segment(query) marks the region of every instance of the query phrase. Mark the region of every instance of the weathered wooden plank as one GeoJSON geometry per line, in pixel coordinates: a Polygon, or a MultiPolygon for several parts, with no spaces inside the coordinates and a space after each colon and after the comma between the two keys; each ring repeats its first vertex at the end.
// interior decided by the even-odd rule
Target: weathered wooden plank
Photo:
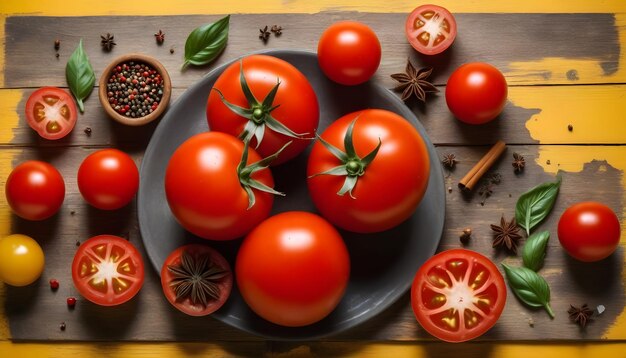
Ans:
{"type": "Polygon", "coordinates": [[[117,56],[131,52],[143,52],[157,57],[168,69],[175,87],[186,87],[215,66],[252,52],[270,48],[298,48],[315,51],[319,37],[325,28],[335,21],[349,19],[361,21],[369,25],[377,32],[383,47],[382,63],[374,80],[389,87],[393,84],[388,75],[402,70],[408,57],[421,64],[435,66],[433,80],[438,84],[443,84],[453,70],[463,63],[473,61],[491,62],[505,73],[510,84],[558,84],[625,83],[626,75],[619,68],[620,44],[619,27],[613,14],[456,14],[460,34],[451,49],[438,56],[430,57],[419,56],[406,41],[403,29],[406,13],[380,14],[352,12],[323,12],[314,14],[234,14],[231,18],[229,45],[214,65],[180,71],[185,40],[190,31],[201,24],[214,21],[221,16],[137,17],[10,17],[6,19],[6,43],[5,86],[10,87],[38,87],[46,85],[65,86],[65,63],[82,37],[97,76],[117,56]],[[259,27],[280,23],[285,29],[281,37],[272,37],[266,45],[258,39],[259,27]],[[100,34],[114,33],[117,45],[109,54],[100,49],[100,34]],[[545,59],[561,59],[558,67],[522,66],[527,62],[540,62],[545,59]],[[161,47],[155,44],[153,33],[160,29],[166,33],[166,41],[161,47]],[[60,57],[56,59],[53,44],[55,38],[61,39],[60,57]],[[173,46],[175,54],[168,52],[173,46]],[[573,28],[577,36],[572,36],[573,28]]]}
{"type": "MultiPolygon", "coordinates": [[[[11,336],[16,340],[80,340],[253,341],[259,339],[227,326],[209,317],[201,318],[188,317],[172,308],[162,296],[157,272],[149,266],[145,286],[137,297],[130,302],[114,308],[99,307],[80,299],[75,310],[68,310],[65,303],[66,296],[77,295],[71,284],[70,264],[76,248],[76,242],[98,234],[108,233],[126,236],[144,252],[138,230],[135,205],[113,212],[105,212],[90,208],[82,199],[77,189],[75,177],[80,161],[94,149],[78,147],[65,148],[24,148],[22,154],[14,157],[14,150],[0,149],[0,155],[12,155],[15,164],[23,160],[36,158],[46,160],[57,166],[66,179],[67,196],[60,213],[51,219],[41,222],[29,222],[11,216],[12,232],[31,235],[41,242],[48,258],[45,272],[38,282],[27,288],[6,288],[5,310],[10,320],[11,336]],[[61,281],[61,288],[56,292],[50,291],[47,281],[53,276],[61,281]],[[58,325],[63,320],[67,325],[66,331],[59,331],[58,325]]],[[[616,194],[620,184],[622,173],[603,162],[591,162],[579,174],[563,173],[563,185],[553,212],[540,227],[552,232],[545,268],[541,271],[552,287],[552,305],[558,317],[551,321],[545,312],[527,310],[511,293],[501,320],[480,340],[590,340],[601,339],[625,306],[624,289],[621,277],[624,255],[623,247],[608,259],[596,264],[584,264],[570,259],[561,249],[556,236],[556,224],[561,212],[573,202],[592,199],[603,201],[622,216],[622,196],[616,194]],[[603,303],[608,309],[583,331],[569,321],[566,312],[570,304],[588,303],[592,307],[603,303]],[[535,326],[528,325],[531,318],[535,326]]],[[[493,170],[502,174],[502,181],[482,206],[480,195],[460,193],[455,184],[483,154],[488,147],[438,147],[439,154],[455,153],[460,161],[453,172],[445,172],[447,185],[451,188],[446,200],[446,226],[439,250],[460,247],[458,236],[463,228],[472,227],[473,238],[468,248],[478,251],[498,262],[505,261],[515,263],[520,259],[491,248],[491,233],[489,224],[498,222],[501,216],[512,217],[517,196],[542,181],[555,180],[536,163],[541,146],[528,146],[511,146],[493,170]],[[522,174],[514,174],[510,162],[513,150],[526,156],[527,166],[522,174]]],[[[386,311],[362,325],[327,340],[428,340],[432,339],[415,322],[407,294],[386,311]]],[[[139,165],[143,151],[134,147],[121,147],[131,153],[139,165]]],[[[559,166],[558,158],[552,158],[555,166],[559,166]]],[[[614,339],[626,339],[618,334],[614,339]]]]}

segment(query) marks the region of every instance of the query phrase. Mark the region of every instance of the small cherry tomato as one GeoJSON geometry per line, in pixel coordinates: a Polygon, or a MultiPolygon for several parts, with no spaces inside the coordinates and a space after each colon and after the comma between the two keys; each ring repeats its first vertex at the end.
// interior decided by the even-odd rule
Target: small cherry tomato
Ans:
{"type": "Polygon", "coordinates": [[[419,52],[426,55],[435,55],[444,51],[451,46],[455,39],[457,34],[457,27],[455,18],[448,10],[440,6],[427,4],[429,5],[422,5],[414,9],[407,18],[405,25],[405,33],[408,40],[412,47],[419,52]]]}
{"type": "Polygon", "coordinates": [[[13,212],[24,219],[37,221],[46,219],[58,212],[64,200],[65,194],[65,184],[62,176],[55,167],[47,163],[40,161],[31,160],[22,163],[15,167],[9,176],[6,183],[5,190],[7,201],[13,212]]]}
{"type": "MultiPolygon", "coordinates": [[[[117,236],[109,235],[100,235],[91,238],[82,243],[75,254],[72,264],[72,276],[75,287],[82,296],[93,303],[103,306],[114,306],[128,301],[138,293],[144,283],[144,265],[140,253],[129,241],[117,236]]],[[[76,298],[68,298],[67,302],[70,307],[76,303],[76,298]]]]}
{"type": "Polygon", "coordinates": [[[26,103],[25,111],[28,125],[42,137],[46,139],[54,140],[62,138],[71,132],[75,125],[77,118],[77,110],[73,100],[69,93],[61,89],[54,87],[42,87],[31,94],[26,103]]]}
{"type": "Polygon", "coordinates": [[[456,69],[449,78],[447,83],[445,95],[447,104],[451,112],[461,121],[470,124],[481,124],[486,123],[496,118],[502,111],[506,103],[508,90],[506,80],[500,71],[490,64],[477,62],[465,64],[456,69]]]}
{"type": "Polygon", "coordinates": [[[171,304],[182,312],[192,316],[204,316],[212,313],[221,308],[230,295],[233,283],[233,276],[230,266],[226,260],[220,253],[208,246],[196,244],[189,244],[176,249],[166,258],[161,271],[161,282],[164,295],[171,304]],[[190,288],[185,291],[185,286],[190,288]]]}
{"type": "Polygon", "coordinates": [[[136,165],[131,157],[122,151],[115,149],[105,149],[94,152],[84,159],[79,168],[77,180],[80,193],[87,202],[98,209],[107,210],[113,210],[118,209],[128,204],[134,198],[139,186],[139,173],[136,165]]]}
{"type": "Polygon", "coordinates": [[[619,220],[616,215],[610,208],[603,204],[596,202],[582,202],[573,205],[564,211],[558,223],[558,237],[561,244],[568,254],[578,260],[586,262],[593,262],[601,260],[612,254],[616,249],[620,240],[620,225],[619,220]]]}
{"type": "Polygon", "coordinates": [[[489,330],[498,320],[505,306],[507,291],[503,277],[496,266],[486,257],[474,251],[463,249],[452,249],[440,253],[432,257],[424,263],[418,271],[414,279],[411,290],[411,302],[414,313],[421,326],[428,332],[439,339],[450,342],[461,342],[477,338],[489,330]]]}
{"type": "Polygon", "coordinates": [[[353,21],[342,21],[329,26],[322,35],[318,43],[318,61],[322,70],[331,80],[344,85],[357,85],[365,82],[371,78],[379,66],[381,58],[381,46],[377,36],[372,29],[361,23],[353,21]]]}
{"type": "Polygon", "coordinates": [[[12,286],[25,286],[30,284],[37,280],[41,275],[44,269],[45,260],[43,251],[41,247],[35,240],[28,236],[17,234],[13,234],[0,239],[0,280],[12,286]]]}

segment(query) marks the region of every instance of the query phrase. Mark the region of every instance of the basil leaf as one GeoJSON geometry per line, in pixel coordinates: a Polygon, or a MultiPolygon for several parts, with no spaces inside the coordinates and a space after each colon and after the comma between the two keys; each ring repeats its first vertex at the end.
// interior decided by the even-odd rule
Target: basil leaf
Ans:
{"type": "Polygon", "coordinates": [[[84,52],[82,39],[81,39],[78,46],[70,57],[66,65],[66,80],[72,93],[76,100],[81,113],[84,113],[84,106],[83,101],[91,92],[95,83],[95,75],[86,53],[84,52]]]}
{"type": "Polygon", "coordinates": [[[550,237],[549,231],[543,231],[541,232],[532,234],[527,240],[524,246],[522,255],[524,266],[534,271],[538,271],[543,265],[546,254],[547,244],[550,237]]]}
{"type": "Polygon", "coordinates": [[[189,64],[198,65],[203,65],[211,62],[223,51],[227,44],[229,29],[229,21],[230,15],[228,15],[214,23],[206,24],[195,29],[191,32],[186,41],[185,46],[184,62],[181,69],[185,69],[189,64]]]}
{"type": "Polygon", "coordinates": [[[528,235],[530,235],[530,230],[542,221],[550,212],[555,202],[561,183],[561,178],[558,176],[556,183],[549,182],[538,185],[527,192],[521,195],[516,204],[516,220],[518,224],[525,229],[528,235]]]}
{"type": "Polygon", "coordinates": [[[510,287],[517,297],[525,304],[531,307],[536,308],[543,307],[548,313],[551,318],[554,318],[554,313],[550,305],[550,289],[545,279],[532,270],[525,267],[511,267],[503,263],[502,264],[510,287]]]}

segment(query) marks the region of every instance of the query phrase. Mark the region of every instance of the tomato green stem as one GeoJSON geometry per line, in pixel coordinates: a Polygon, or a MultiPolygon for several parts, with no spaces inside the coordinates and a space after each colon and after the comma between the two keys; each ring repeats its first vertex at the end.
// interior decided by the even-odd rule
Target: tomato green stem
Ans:
{"type": "Polygon", "coordinates": [[[244,144],[244,148],[241,160],[237,168],[240,183],[242,187],[248,195],[248,210],[254,206],[255,202],[255,195],[253,189],[254,189],[276,195],[285,196],[285,194],[274,189],[252,178],[252,175],[256,172],[268,168],[270,164],[274,161],[287,146],[291,144],[291,141],[287,143],[275,153],[254,163],[247,165],[249,150],[249,143],[247,140],[244,144]]]}

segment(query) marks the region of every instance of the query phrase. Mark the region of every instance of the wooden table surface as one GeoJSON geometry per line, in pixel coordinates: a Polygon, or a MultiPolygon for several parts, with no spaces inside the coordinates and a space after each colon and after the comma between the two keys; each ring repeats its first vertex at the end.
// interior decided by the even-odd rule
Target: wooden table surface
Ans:
{"type": "Polygon", "coordinates": [[[65,177],[67,194],[59,215],[42,222],[29,222],[12,215],[3,196],[0,200],[0,235],[23,233],[38,239],[46,253],[46,268],[40,280],[24,289],[0,285],[0,356],[168,356],[397,356],[428,357],[461,354],[467,357],[535,356],[626,356],[626,274],[624,270],[626,237],[623,224],[620,248],[608,259],[592,265],[571,260],[559,245],[556,234],[557,219],[566,207],[583,199],[606,202],[622,220],[625,214],[626,127],[626,3],[620,0],[590,1],[441,0],[437,2],[455,14],[460,32],[453,47],[435,60],[418,56],[407,43],[403,31],[404,18],[419,2],[410,1],[238,1],[127,1],[83,2],[76,0],[28,1],[6,0],[0,3],[0,182],[4,183],[11,169],[26,159],[40,159],[54,164],[65,177]],[[552,305],[557,317],[551,321],[543,311],[526,309],[511,293],[502,316],[494,328],[474,342],[455,345],[434,341],[413,318],[408,293],[376,318],[341,334],[311,342],[275,342],[248,335],[210,318],[196,319],[175,312],[161,295],[157,272],[149,265],[144,288],[130,304],[104,309],[81,299],[75,310],[67,311],[65,297],[74,294],[69,267],[78,242],[102,233],[123,235],[143,250],[137,222],[136,203],[115,212],[103,212],[88,207],[76,189],[76,171],[83,158],[92,151],[112,146],[130,153],[138,165],[157,123],[138,128],[124,127],[107,118],[98,101],[96,88],[86,102],[86,108],[71,136],[54,142],[41,139],[25,124],[24,105],[30,93],[41,86],[67,87],[64,70],[67,59],[82,37],[98,79],[105,66],[120,54],[142,52],[159,58],[173,78],[173,101],[214,67],[251,52],[266,49],[315,49],[321,32],[331,23],[345,19],[363,21],[377,32],[384,48],[381,66],[372,80],[393,88],[389,75],[403,70],[408,57],[421,66],[434,66],[433,80],[442,92],[429,96],[427,104],[407,103],[424,125],[440,156],[452,152],[461,160],[454,171],[444,171],[446,184],[446,223],[439,251],[460,246],[458,237],[463,228],[472,227],[474,234],[469,248],[485,254],[496,262],[519,262],[519,256],[509,256],[492,249],[489,224],[498,222],[501,215],[512,217],[517,196],[537,184],[552,179],[560,169],[564,184],[552,214],[540,227],[552,233],[543,274],[552,288],[552,305]],[[509,101],[500,119],[483,126],[466,126],[455,120],[446,107],[443,93],[448,75],[461,64],[473,61],[490,62],[502,70],[509,84],[509,101]],[[226,14],[232,14],[228,47],[215,63],[180,72],[186,37],[195,26],[216,20],[226,14]],[[482,206],[479,194],[464,195],[456,189],[456,183],[498,138],[510,146],[492,170],[502,175],[502,182],[482,206]],[[605,305],[606,310],[583,331],[567,319],[569,304],[605,305]],[[282,36],[263,43],[258,38],[258,27],[280,23],[285,29],[282,36]],[[513,151],[522,154],[528,163],[522,175],[514,174],[511,164],[513,151]],[[117,44],[109,54],[100,50],[100,34],[114,33],[117,44]],[[51,292],[46,281],[55,276],[63,284],[57,293],[51,292]],[[157,47],[152,34],[161,28],[166,34],[165,44],[157,47]],[[52,44],[56,38],[62,40],[58,60],[52,44]],[[64,332],[57,328],[62,320],[68,325],[64,332]],[[88,126],[93,130],[90,137],[83,132],[88,126]]]}

